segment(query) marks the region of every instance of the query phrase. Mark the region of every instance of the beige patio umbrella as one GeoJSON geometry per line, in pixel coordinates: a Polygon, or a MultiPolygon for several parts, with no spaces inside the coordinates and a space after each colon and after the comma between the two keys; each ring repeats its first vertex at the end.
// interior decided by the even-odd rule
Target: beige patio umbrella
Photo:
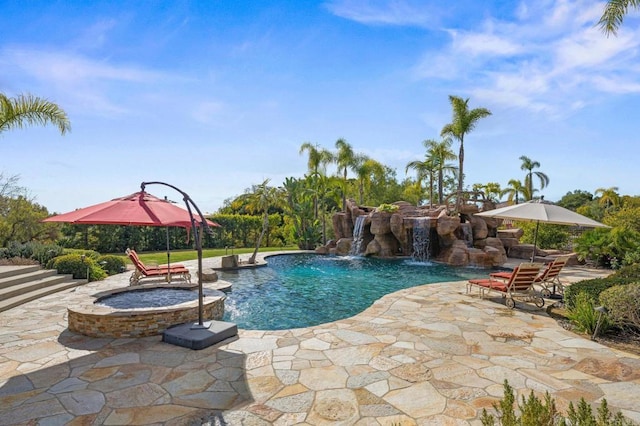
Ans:
{"type": "Polygon", "coordinates": [[[487,211],[475,214],[475,216],[480,216],[521,221],[537,222],[534,235],[534,246],[532,254],[531,262],[535,261],[534,260],[539,224],[543,223],[578,226],[587,228],[602,227],[608,228],[608,226],[567,209],[548,202],[541,199],[487,211]]]}

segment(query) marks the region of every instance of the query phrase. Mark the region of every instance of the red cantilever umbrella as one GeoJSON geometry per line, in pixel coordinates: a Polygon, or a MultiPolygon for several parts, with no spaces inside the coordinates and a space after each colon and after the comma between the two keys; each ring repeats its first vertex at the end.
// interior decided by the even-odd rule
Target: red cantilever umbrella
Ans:
{"type": "MultiPolygon", "coordinates": [[[[154,196],[144,191],[140,191],[130,195],[63,214],[53,216],[43,220],[43,222],[61,222],[74,224],[109,225],[163,226],[172,226],[190,229],[192,225],[191,216],[188,211],[168,201],[154,196]]],[[[208,226],[220,226],[215,223],[207,220],[208,226]]],[[[167,251],[168,263],[170,256],[167,235],[167,251]]],[[[196,223],[200,225],[200,217],[195,217],[196,223]]]]}
{"type": "MultiPolygon", "coordinates": [[[[191,228],[191,217],[188,211],[168,201],[154,196],[144,191],[140,191],[130,195],[63,214],[53,216],[43,220],[43,222],[62,222],[76,224],[109,225],[165,226],[173,226],[191,228]]],[[[207,220],[208,226],[220,226],[212,222],[207,220]]],[[[195,220],[199,223],[200,219],[196,216],[195,220]]]]}

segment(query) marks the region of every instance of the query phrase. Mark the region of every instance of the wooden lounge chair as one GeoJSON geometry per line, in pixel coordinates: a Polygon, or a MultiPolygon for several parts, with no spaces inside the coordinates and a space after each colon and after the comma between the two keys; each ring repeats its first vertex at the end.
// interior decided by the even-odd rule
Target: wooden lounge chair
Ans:
{"type": "Polygon", "coordinates": [[[167,265],[151,266],[145,265],[140,259],[135,251],[127,248],[126,253],[134,265],[135,269],[130,278],[130,285],[138,285],[140,280],[147,278],[160,278],[164,277],[170,280],[170,278],[175,276],[190,283],[191,281],[191,275],[189,270],[182,264],[172,264],[169,268],[167,265]]]}
{"type": "Polygon", "coordinates": [[[515,268],[508,281],[500,280],[490,276],[488,279],[479,279],[469,280],[467,287],[467,294],[474,286],[478,287],[480,297],[483,298],[486,293],[497,292],[506,298],[505,303],[508,308],[513,309],[515,306],[515,298],[527,302],[533,302],[536,306],[540,308],[544,306],[544,300],[534,288],[534,282],[540,271],[542,264],[523,263],[515,268]]]}
{"type": "MultiPolygon", "coordinates": [[[[534,283],[542,288],[541,293],[542,296],[547,298],[556,294],[556,290],[560,294],[564,294],[564,286],[558,276],[568,261],[570,256],[559,256],[551,262],[547,263],[543,269],[535,279],[534,283]]],[[[509,280],[513,272],[498,272],[490,274],[490,277],[498,279],[509,280]]]]}

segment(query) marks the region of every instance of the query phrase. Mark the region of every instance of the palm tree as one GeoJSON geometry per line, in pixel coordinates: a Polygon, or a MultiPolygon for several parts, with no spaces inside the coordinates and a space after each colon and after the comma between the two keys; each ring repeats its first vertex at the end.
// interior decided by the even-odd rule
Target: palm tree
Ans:
{"type": "Polygon", "coordinates": [[[598,23],[600,27],[607,36],[611,34],[616,35],[618,30],[622,23],[624,18],[627,13],[630,6],[636,8],[640,7],[640,0],[608,0],[603,13],[598,23]]]}
{"type": "MultiPolygon", "coordinates": [[[[322,174],[324,174],[326,165],[332,161],[333,161],[333,154],[329,151],[325,149],[319,149],[317,144],[313,144],[309,142],[306,142],[301,145],[299,153],[301,155],[306,151],[308,151],[308,168],[311,174],[320,174],[320,168],[322,168],[322,174]]],[[[315,196],[313,200],[314,206],[314,218],[318,218],[318,200],[315,196]]]]}
{"type": "Polygon", "coordinates": [[[531,199],[527,196],[529,195],[528,190],[526,186],[522,184],[520,180],[512,179],[508,183],[509,187],[508,187],[501,191],[501,196],[508,195],[508,201],[511,202],[515,200],[515,204],[519,204],[519,195],[522,195],[524,199],[531,199]]]}
{"type": "Polygon", "coordinates": [[[263,213],[263,224],[261,232],[257,240],[255,249],[252,255],[248,261],[249,264],[254,264],[261,242],[268,229],[269,223],[269,208],[281,205],[283,200],[283,193],[282,189],[268,186],[269,180],[268,178],[260,184],[254,187],[252,192],[247,194],[247,209],[253,213],[263,213]]]}
{"type": "Polygon", "coordinates": [[[599,205],[603,205],[607,208],[613,207],[616,208],[620,206],[620,198],[617,192],[620,189],[617,187],[611,187],[609,188],[599,188],[595,190],[595,195],[600,195],[599,205]]]}
{"type": "Polygon", "coordinates": [[[529,200],[532,199],[534,191],[533,186],[533,174],[540,180],[540,189],[544,189],[547,185],[548,187],[549,180],[548,176],[542,172],[538,171],[533,171],[534,168],[540,167],[540,162],[532,160],[526,156],[522,155],[519,159],[522,161],[521,170],[526,170],[527,174],[525,178],[525,185],[527,188],[530,197],[529,200]]]}
{"type": "Polygon", "coordinates": [[[468,105],[469,97],[465,100],[456,96],[450,95],[449,99],[452,106],[453,113],[452,122],[444,126],[441,132],[442,137],[448,136],[452,137],[460,142],[460,147],[458,157],[459,162],[458,175],[458,186],[457,191],[456,210],[460,209],[461,198],[463,189],[463,179],[464,173],[463,169],[464,161],[464,139],[465,135],[473,130],[479,120],[492,114],[487,108],[477,108],[470,110],[468,105]]]}
{"type": "Polygon", "coordinates": [[[320,167],[324,168],[325,166],[333,161],[333,156],[331,152],[325,149],[320,149],[318,144],[313,144],[309,142],[305,142],[300,146],[299,154],[302,155],[306,150],[308,153],[308,168],[309,172],[316,173],[320,171],[320,167]]]}
{"type": "Polygon", "coordinates": [[[355,172],[357,176],[359,189],[359,201],[360,205],[364,204],[365,187],[369,185],[371,181],[371,177],[377,174],[384,173],[384,166],[377,161],[366,156],[362,155],[357,157],[357,163],[355,167],[355,172]]]}
{"type": "Polygon", "coordinates": [[[457,168],[448,164],[447,161],[457,159],[455,153],[451,150],[452,140],[449,136],[439,142],[434,140],[425,140],[423,143],[428,150],[427,155],[432,158],[435,166],[438,177],[438,204],[442,205],[444,201],[443,186],[444,188],[444,173],[453,172],[457,171],[457,168]]]}
{"type": "Polygon", "coordinates": [[[485,198],[486,199],[496,203],[499,202],[499,197],[501,197],[503,192],[499,183],[495,182],[489,182],[485,184],[474,184],[472,187],[474,191],[482,192],[485,198]]]}
{"type": "Polygon", "coordinates": [[[347,173],[349,168],[354,168],[357,163],[357,157],[351,146],[342,137],[336,141],[335,145],[338,150],[334,157],[336,163],[338,168],[338,173],[342,172],[343,181],[342,200],[342,211],[346,211],[346,204],[347,178],[347,173]]]}
{"type": "Polygon", "coordinates": [[[51,124],[57,127],[62,135],[70,130],[70,122],[65,112],[57,105],[44,99],[28,95],[20,95],[14,98],[10,98],[0,92],[0,134],[7,130],[23,128],[27,125],[44,125],[51,124]]]}
{"type": "Polygon", "coordinates": [[[434,206],[433,205],[433,180],[434,182],[433,176],[436,170],[436,167],[432,158],[427,157],[424,161],[415,160],[407,164],[405,169],[405,173],[407,173],[409,169],[414,169],[417,173],[417,178],[416,182],[419,189],[421,188],[421,184],[424,179],[429,178],[429,199],[430,207],[434,206]]]}

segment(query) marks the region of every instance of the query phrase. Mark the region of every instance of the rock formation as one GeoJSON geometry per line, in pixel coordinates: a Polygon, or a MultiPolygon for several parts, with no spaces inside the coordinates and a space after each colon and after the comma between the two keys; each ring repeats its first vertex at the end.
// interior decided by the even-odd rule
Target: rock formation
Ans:
{"type": "Polygon", "coordinates": [[[402,201],[394,203],[395,211],[389,211],[359,206],[352,200],[348,200],[346,212],[335,213],[332,221],[336,240],[318,249],[319,252],[340,255],[348,255],[355,237],[361,238],[361,252],[357,255],[385,257],[410,256],[422,251],[431,259],[449,264],[461,266],[472,265],[487,267],[503,265],[506,260],[505,248],[497,232],[499,221],[495,219],[472,216],[480,210],[476,204],[464,204],[458,216],[448,216],[446,206],[425,207],[412,205],[402,201]],[[361,235],[353,236],[354,226],[358,216],[365,216],[361,235]],[[416,240],[420,240],[420,244],[416,245],[416,240]]]}

